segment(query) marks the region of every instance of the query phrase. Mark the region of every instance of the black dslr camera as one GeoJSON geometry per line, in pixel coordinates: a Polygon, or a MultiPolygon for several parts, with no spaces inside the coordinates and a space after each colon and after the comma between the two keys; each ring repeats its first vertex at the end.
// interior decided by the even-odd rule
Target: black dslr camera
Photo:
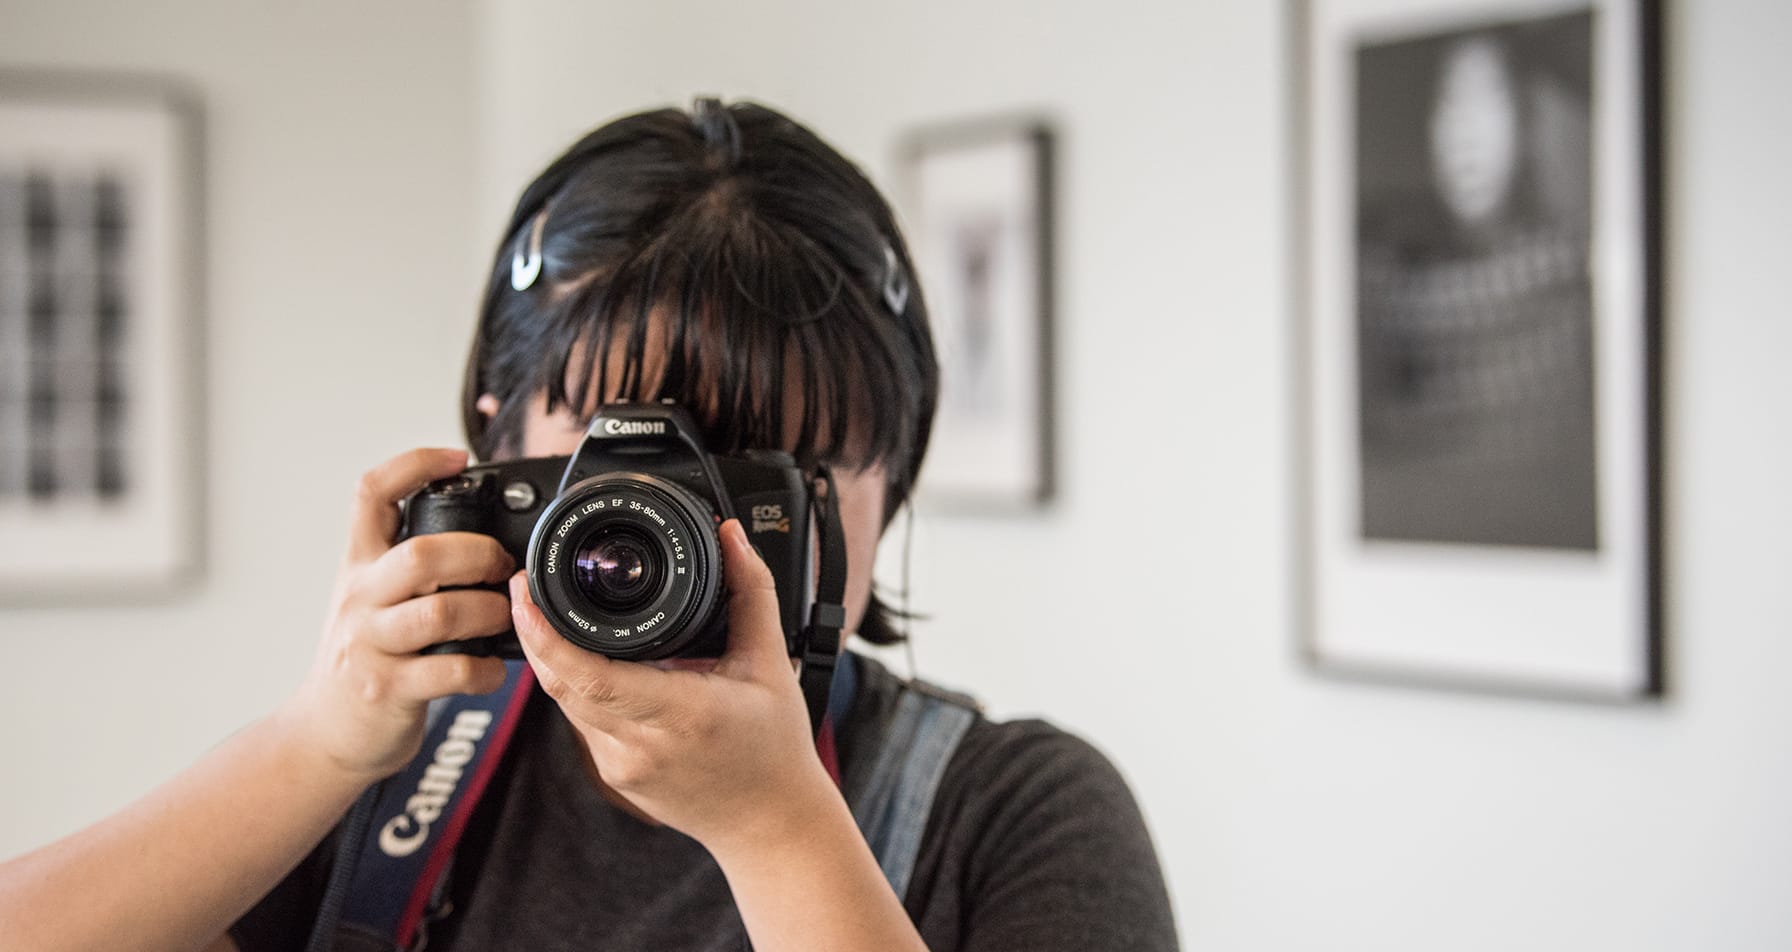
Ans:
{"type": "MultiPolygon", "coordinates": [[[[672,404],[609,404],[598,410],[575,454],[482,464],[430,485],[407,499],[401,538],[450,530],[490,534],[525,567],[531,595],[559,634],[585,649],[626,660],[719,656],[726,645],[726,614],[718,526],[737,514],[775,581],[789,655],[832,669],[843,612],[844,561],[831,485],[818,492],[825,470],[811,481],[785,452],[753,450],[734,455],[712,455],[705,450],[690,415],[672,404]]],[[[514,631],[497,636],[442,643],[431,652],[522,657],[514,631]]]]}

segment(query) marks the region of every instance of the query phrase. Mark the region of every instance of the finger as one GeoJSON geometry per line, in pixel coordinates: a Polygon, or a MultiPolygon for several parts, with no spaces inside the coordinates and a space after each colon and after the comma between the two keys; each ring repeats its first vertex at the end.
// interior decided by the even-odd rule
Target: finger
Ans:
{"type": "Polygon", "coordinates": [[[723,523],[719,533],[723,551],[724,575],[728,590],[728,645],[718,669],[769,670],[774,666],[780,671],[789,673],[788,651],[784,635],[775,582],[769,569],[747,539],[744,529],[736,518],[723,523]]]}
{"type": "Polygon", "coordinates": [[[395,655],[411,654],[438,642],[493,635],[506,631],[511,626],[509,599],[502,593],[479,589],[459,589],[412,598],[374,613],[368,639],[378,650],[395,655]]]}
{"type": "Polygon", "coordinates": [[[432,481],[457,474],[466,468],[469,456],[465,450],[435,448],[413,450],[388,460],[363,475],[357,488],[351,515],[348,557],[352,562],[369,562],[391,547],[399,526],[398,502],[432,481]]]}
{"type": "Polygon", "coordinates": [[[506,676],[505,664],[501,659],[454,654],[418,656],[401,660],[392,674],[392,693],[399,700],[415,703],[455,694],[487,694],[500,688],[506,676]]]}
{"type": "Polygon", "coordinates": [[[446,587],[501,584],[516,569],[515,560],[495,538],[478,533],[448,532],[416,536],[405,540],[378,557],[357,580],[356,596],[369,604],[379,606],[395,605],[407,599],[436,592],[446,587]]]}
{"type": "Polygon", "coordinates": [[[627,722],[658,723],[667,718],[678,676],[689,672],[670,672],[614,659],[583,649],[562,637],[550,624],[533,601],[523,572],[511,576],[511,620],[520,644],[544,691],[586,724],[606,733],[613,733],[627,722]]]}

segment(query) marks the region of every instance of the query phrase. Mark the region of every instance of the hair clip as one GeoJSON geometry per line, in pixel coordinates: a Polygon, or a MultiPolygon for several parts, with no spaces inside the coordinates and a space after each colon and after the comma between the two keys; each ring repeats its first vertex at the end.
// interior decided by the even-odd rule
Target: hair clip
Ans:
{"type": "Polygon", "coordinates": [[[511,285],[515,291],[524,291],[531,287],[539,276],[542,269],[542,256],[541,249],[543,232],[547,211],[544,207],[534,218],[530,230],[526,258],[521,248],[514,251],[511,266],[511,285]]]}
{"type": "Polygon", "coordinates": [[[740,129],[734,115],[720,99],[715,97],[699,97],[694,101],[691,118],[694,126],[703,139],[706,151],[721,158],[724,168],[732,168],[740,163],[742,146],[740,129]]]}
{"type": "Polygon", "coordinates": [[[893,315],[899,316],[904,313],[909,298],[910,288],[907,276],[893,247],[887,243],[884,247],[885,261],[885,273],[882,289],[883,298],[893,315]]]}

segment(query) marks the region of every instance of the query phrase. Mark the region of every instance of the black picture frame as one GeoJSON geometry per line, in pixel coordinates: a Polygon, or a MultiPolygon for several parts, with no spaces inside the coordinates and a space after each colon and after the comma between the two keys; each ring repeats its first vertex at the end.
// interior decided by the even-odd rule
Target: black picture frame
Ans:
{"type": "Polygon", "coordinates": [[[914,495],[922,508],[953,513],[990,515],[1031,513],[1049,505],[1057,493],[1054,388],[1056,130],[1049,118],[1017,114],[929,124],[903,134],[897,147],[897,200],[909,248],[925,292],[941,367],[941,394],[927,459],[914,495]]]}
{"type": "Polygon", "coordinates": [[[1667,692],[1662,579],[1662,4],[1653,0],[1491,3],[1463,0],[1291,0],[1292,283],[1297,297],[1295,334],[1297,646],[1307,666],[1323,675],[1576,700],[1626,702],[1659,698],[1667,692]]]}

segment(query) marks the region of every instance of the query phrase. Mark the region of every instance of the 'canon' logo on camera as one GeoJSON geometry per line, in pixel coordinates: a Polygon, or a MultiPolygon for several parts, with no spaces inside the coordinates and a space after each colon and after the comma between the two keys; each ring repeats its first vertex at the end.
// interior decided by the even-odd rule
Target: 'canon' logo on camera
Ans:
{"type": "Polygon", "coordinates": [[[666,431],[666,424],[662,421],[629,421],[612,418],[606,420],[603,425],[603,431],[606,435],[617,436],[648,435],[664,435],[666,431]]]}

